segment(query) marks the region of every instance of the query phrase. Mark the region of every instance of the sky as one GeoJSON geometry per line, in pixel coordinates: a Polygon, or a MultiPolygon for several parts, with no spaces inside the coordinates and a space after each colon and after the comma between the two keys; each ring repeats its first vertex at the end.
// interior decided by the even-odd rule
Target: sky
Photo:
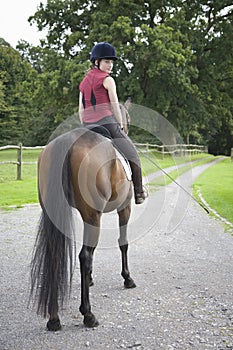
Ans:
{"type": "Polygon", "coordinates": [[[39,44],[39,39],[45,38],[45,32],[38,32],[36,25],[34,24],[31,26],[27,20],[31,16],[35,13],[40,2],[44,3],[48,2],[45,0],[1,0],[0,19],[0,38],[2,38],[10,44],[14,48],[16,48],[17,42],[20,40],[24,40],[31,44],[35,45],[39,44]]]}

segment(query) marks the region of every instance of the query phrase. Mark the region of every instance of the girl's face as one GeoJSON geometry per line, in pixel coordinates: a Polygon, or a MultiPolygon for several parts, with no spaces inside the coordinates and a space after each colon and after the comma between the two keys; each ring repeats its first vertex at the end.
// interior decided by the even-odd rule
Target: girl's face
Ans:
{"type": "Polygon", "coordinates": [[[109,59],[101,59],[99,63],[99,69],[104,72],[110,74],[112,70],[113,66],[113,60],[109,59]]]}

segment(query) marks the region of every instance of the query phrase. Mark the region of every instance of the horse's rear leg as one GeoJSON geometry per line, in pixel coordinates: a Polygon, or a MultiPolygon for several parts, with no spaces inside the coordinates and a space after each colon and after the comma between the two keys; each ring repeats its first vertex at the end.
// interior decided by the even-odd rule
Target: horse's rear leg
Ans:
{"type": "MultiPolygon", "coordinates": [[[[92,266],[91,264],[90,274],[89,285],[90,287],[94,285],[94,283],[92,275],[92,266]]],[[[94,253],[95,247],[94,246],[92,256],[94,253]]]]}
{"type": "Polygon", "coordinates": [[[130,274],[128,266],[128,258],[127,254],[128,250],[127,229],[127,225],[129,220],[131,209],[130,205],[127,206],[127,207],[119,211],[118,210],[119,220],[120,233],[119,242],[119,246],[121,251],[122,261],[122,272],[121,274],[124,279],[124,284],[125,288],[135,288],[136,286],[135,282],[134,281],[130,276],[130,274]]]}
{"type": "Polygon", "coordinates": [[[88,224],[84,223],[84,240],[82,248],[79,255],[80,264],[81,280],[81,300],[80,311],[84,317],[84,324],[88,327],[95,327],[99,325],[99,324],[93,313],[91,312],[91,308],[89,296],[89,288],[92,281],[91,275],[92,269],[92,263],[94,250],[98,242],[99,234],[99,221],[98,219],[95,225],[88,224]]]}

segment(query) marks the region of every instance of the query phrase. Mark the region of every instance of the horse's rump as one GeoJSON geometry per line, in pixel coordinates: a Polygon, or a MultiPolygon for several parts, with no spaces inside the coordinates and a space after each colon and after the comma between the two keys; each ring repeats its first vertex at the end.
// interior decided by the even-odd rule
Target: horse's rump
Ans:
{"type": "Polygon", "coordinates": [[[72,171],[72,179],[76,201],[77,199],[76,206],[82,215],[84,205],[101,212],[107,212],[118,208],[121,203],[125,202],[129,192],[131,184],[130,180],[127,180],[125,171],[121,163],[116,154],[116,151],[111,142],[106,138],[92,131],[89,131],[81,136],[73,145],[70,154],[70,164],[72,171]]]}
{"type": "Polygon", "coordinates": [[[121,163],[111,142],[106,138],[96,133],[85,128],[79,128],[60,136],[49,143],[43,151],[39,163],[39,191],[40,201],[42,205],[46,204],[50,212],[54,212],[54,203],[63,202],[65,206],[69,204],[77,208],[81,214],[85,215],[85,208],[97,210],[101,212],[107,212],[116,209],[128,199],[131,185],[130,179],[127,179],[125,171],[121,163]]]}

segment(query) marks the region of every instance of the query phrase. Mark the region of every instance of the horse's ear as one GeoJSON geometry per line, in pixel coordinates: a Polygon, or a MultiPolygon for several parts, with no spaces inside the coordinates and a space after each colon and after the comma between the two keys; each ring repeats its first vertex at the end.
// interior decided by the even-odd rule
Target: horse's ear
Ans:
{"type": "Polygon", "coordinates": [[[128,97],[124,104],[124,106],[126,109],[128,111],[131,105],[131,97],[128,97]]]}

